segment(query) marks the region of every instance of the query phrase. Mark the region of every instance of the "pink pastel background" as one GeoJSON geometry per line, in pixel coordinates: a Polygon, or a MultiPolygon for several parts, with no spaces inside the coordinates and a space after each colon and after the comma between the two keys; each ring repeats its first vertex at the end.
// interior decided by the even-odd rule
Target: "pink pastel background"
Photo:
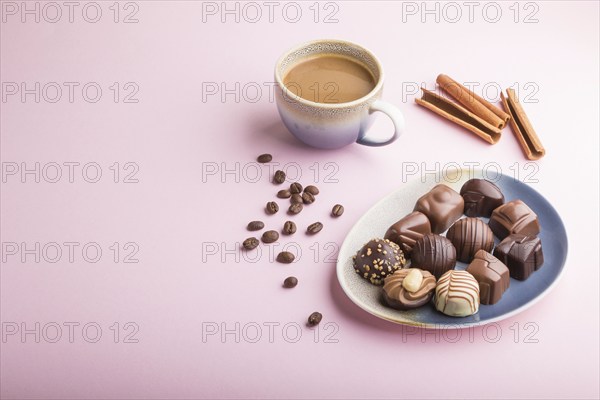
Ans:
{"type": "MultiPolygon", "coordinates": [[[[16,175],[3,176],[1,199],[1,310],[0,395],[5,398],[599,398],[598,120],[599,3],[563,1],[520,3],[517,23],[513,2],[498,2],[502,15],[496,24],[484,20],[480,2],[470,23],[467,8],[458,2],[463,18],[454,24],[455,11],[439,2],[440,18],[422,13],[422,2],[321,2],[316,23],[313,2],[296,2],[303,14],[297,24],[286,21],[280,12],[287,3],[278,3],[271,23],[267,14],[253,24],[253,11],[240,2],[240,22],[202,13],[204,8],[222,3],[141,1],[119,4],[119,22],[114,22],[113,2],[99,2],[103,17],[95,24],[82,19],[82,1],[69,22],[66,7],[59,22],[21,20],[4,1],[1,34],[1,155],[3,166],[80,162],[71,184],[65,172],[57,183],[16,175]],[[564,220],[569,236],[569,254],[563,278],[554,291],[529,310],[489,328],[441,333],[404,328],[371,316],[347,300],[335,277],[335,255],[350,227],[373,203],[422,171],[469,163],[497,163],[504,173],[526,179],[554,205],[564,220]],[[402,108],[408,124],[404,134],[395,144],[379,149],[353,145],[337,151],[317,151],[301,145],[285,131],[267,91],[276,58],[290,46],[312,39],[329,37],[354,41],[372,50],[380,59],[387,74],[384,98],[402,108]],[[488,83],[488,96],[497,97],[494,87],[517,87],[528,100],[524,105],[547,150],[546,158],[528,165],[509,129],[494,147],[415,106],[413,89],[424,82],[430,89],[441,71],[465,82],[488,83]],[[296,218],[300,231],[291,239],[303,249],[298,261],[290,266],[271,262],[267,249],[253,262],[234,249],[249,235],[244,226],[252,219],[263,219],[271,229],[279,229],[286,215],[264,216],[263,206],[276,192],[265,167],[256,181],[254,158],[263,151],[272,153],[275,161],[301,172],[300,183],[316,183],[322,189],[317,201],[296,218]],[[7,243],[24,243],[31,248],[36,243],[97,242],[104,254],[98,263],[86,262],[78,249],[71,263],[66,254],[56,263],[8,254],[7,243]],[[58,103],[7,94],[5,82],[78,83],[72,104],[66,90],[58,103]],[[82,180],[81,166],[92,161],[99,165],[103,175],[97,184],[82,180]],[[83,100],[80,87],[94,81],[104,90],[97,104],[83,100]],[[202,97],[209,83],[240,89],[236,95],[202,97]],[[7,334],[15,326],[33,329],[36,322],[46,328],[37,344],[34,335],[7,334]],[[318,309],[324,316],[318,335],[303,325],[308,315],[318,309]],[[80,329],[89,323],[102,327],[102,337],[90,344],[80,329]],[[303,234],[306,224],[321,219],[326,227],[314,238],[303,234]],[[239,322],[239,344],[234,333],[207,335],[211,327],[234,329],[239,322]],[[301,281],[293,291],[281,288],[281,281],[292,274],[301,281]],[[335,221],[329,215],[332,204],[343,203],[347,212],[335,221]],[[138,246],[137,263],[122,262],[134,247],[123,248],[129,241],[138,246]],[[64,323],[79,323],[71,343],[64,323]],[[54,323],[63,326],[62,337],[52,344],[54,323]],[[125,335],[137,326],[136,343],[125,343],[125,335]],[[137,164],[136,183],[122,182],[137,164]],[[136,11],[137,23],[122,23],[124,16],[136,11]],[[123,102],[137,84],[136,103],[123,102]],[[524,23],[523,18],[534,11],[537,22],[524,23]],[[116,241],[121,250],[115,263],[112,246],[116,241]],[[249,89],[263,86],[260,100],[249,89]],[[409,178],[405,169],[416,166],[418,173],[409,178]],[[333,11],[337,24],[322,21],[333,11]],[[113,82],[121,87],[115,103],[113,82]],[[114,183],[114,162],[121,173],[114,183]],[[302,337],[292,343],[299,325],[302,337]],[[275,329],[270,341],[268,323],[275,329]],[[115,343],[115,322],[120,334],[115,343]]],[[[386,135],[392,124],[380,115],[372,133],[386,135]]]]}

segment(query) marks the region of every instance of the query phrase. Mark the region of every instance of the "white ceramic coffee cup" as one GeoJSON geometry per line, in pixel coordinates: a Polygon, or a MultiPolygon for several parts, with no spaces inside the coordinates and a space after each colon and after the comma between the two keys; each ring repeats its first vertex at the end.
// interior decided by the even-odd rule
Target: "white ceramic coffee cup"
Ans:
{"type": "Polygon", "coordinates": [[[275,69],[275,80],[277,85],[276,96],[277,107],[284,124],[296,138],[313,147],[329,149],[339,148],[355,142],[369,146],[383,146],[394,142],[404,129],[404,119],[400,110],[395,106],[381,100],[384,80],[384,75],[380,62],[370,51],[356,44],[340,40],[316,40],[295,47],[283,54],[277,62],[275,69]],[[298,96],[283,84],[283,78],[291,68],[308,58],[321,54],[336,54],[350,58],[369,70],[375,79],[376,85],[368,94],[356,100],[340,103],[318,103],[298,96]],[[376,110],[384,113],[393,121],[394,131],[390,138],[379,141],[367,136],[367,131],[374,121],[376,110]]]}

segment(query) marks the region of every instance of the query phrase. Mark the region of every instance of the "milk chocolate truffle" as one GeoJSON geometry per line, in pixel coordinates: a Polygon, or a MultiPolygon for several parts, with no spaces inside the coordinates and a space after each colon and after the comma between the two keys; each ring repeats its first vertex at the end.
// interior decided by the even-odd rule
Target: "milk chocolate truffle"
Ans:
{"type": "Polygon", "coordinates": [[[383,295],[386,304],[393,308],[401,310],[408,310],[422,306],[430,301],[433,296],[433,292],[436,286],[436,282],[435,278],[431,273],[415,268],[399,269],[384,280],[383,295]]]}
{"type": "Polygon", "coordinates": [[[462,317],[469,316],[478,312],[480,300],[480,296],[479,285],[477,281],[469,272],[460,270],[450,270],[443,275],[438,281],[435,292],[435,305],[437,310],[449,316],[462,317]]]}
{"type": "Polygon", "coordinates": [[[471,261],[476,253],[482,249],[490,253],[494,245],[494,239],[492,231],[484,221],[478,218],[468,217],[459,220],[453,224],[447,232],[446,236],[452,243],[456,249],[458,260],[467,263],[471,261]]]}
{"type": "Polygon", "coordinates": [[[398,244],[404,253],[406,258],[410,259],[415,242],[425,234],[431,233],[431,226],[429,220],[426,215],[418,211],[414,211],[398,221],[389,228],[385,234],[384,238],[398,244]]]}
{"type": "Polygon", "coordinates": [[[456,250],[453,244],[445,237],[435,234],[426,234],[416,241],[412,255],[411,267],[416,268],[420,268],[430,272],[437,278],[455,266],[456,262],[456,250]]]}
{"type": "Polygon", "coordinates": [[[514,234],[507,237],[498,244],[495,249],[493,254],[508,267],[511,277],[518,280],[526,280],[535,271],[541,268],[544,260],[541,241],[538,237],[514,234]]]}
{"type": "Polygon", "coordinates": [[[406,263],[403,252],[397,244],[385,239],[376,238],[371,240],[363,246],[353,258],[355,272],[375,285],[382,285],[385,277],[397,270],[405,267],[406,263]]]}
{"type": "Polygon", "coordinates": [[[537,216],[522,200],[513,200],[501,206],[494,210],[489,221],[489,225],[494,234],[501,240],[511,234],[520,234],[530,236],[534,236],[540,233],[540,227],[537,216]]]}
{"type": "Polygon", "coordinates": [[[494,209],[500,206],[504,203],[504,196],[498,187],[493,183],[484,179],[470,179],[462,187],[460,193],[464,200],[464,214],[470,217],[490,217],[494,209]]]}
{"type": "Polygon", "coordinates": [[[431,231],[438,234],[443,232],[451,226],[453,222],[462,216],[464,208],[464,201],[462,196],[451,188],[443,184],[438,184],[426,194],[419,198],[415,206],[414,211],[419,211],[427,216],[431,224],[431,231]]]}
{"type": "Polygon", "coordinates": [[[484,250],[479,250],[475,255],[473,260],[466,269],[479,283],[480,295],[480,300],[481,304],[493,304],[497,303],[508,288],[510,283],[510,277],[508,267],[495,257],[484,250]]]}

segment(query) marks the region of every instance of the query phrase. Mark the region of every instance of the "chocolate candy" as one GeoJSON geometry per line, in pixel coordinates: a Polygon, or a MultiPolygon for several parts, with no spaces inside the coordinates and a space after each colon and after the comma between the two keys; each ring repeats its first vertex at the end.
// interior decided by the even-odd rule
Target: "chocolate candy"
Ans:
{"type": "Polygon", "coordinates": [[[511,277],[518,280],[525,280],[535,271],[541,268],[544,261],[541,240],[535,236],[529,236],[517,234],[512,234],[500,242],[496,247],[493,254],[508,267],[511,277]]]}
{"type": "Polygon", "coordinates": [[[508,267],[495,257],[484,250],[479,250],[475,255],[473,260],[466,269],[479,283],[480,295],[480,300],[481,304],[493,304],[497,303],[508,288],[510,283],[510,277],[508,267]]]}
{"type": "Polygon", "coordinates": [[[522,200],[514,200],[495,209],[489,221],[489,225],[494,234],[501,240],[511,234],[520,234],[530,236],[536,236],[540,231],[540,227],[537,216],[522,200]]]}
{"type": "Polygon", "coordinates": [[[490,217],[494,209],[500,206],[504,203],[504,196],[498,187],[492,182],[482,179],[471,179],[462,186],[460,193],[464,200],[464,214],[470,217],[490,217]]]}
{"type": "Polygon", "coordinates": [[[438,184],[426,194],[419,198],[414,208],[414,211],[419,211],[427,216],[431,224],[431,229],[433,233],[442,233],[452,225],[452,223],[462,216],[464,208],[464,201],[462,196],[449,187],[443,184],[438,184]]]}
{"type": "Polygon", "coordinates": [[[398,244],[403,251],[407,259],[410,259],[415,242],[425,234],[431,233],[431,226],[429,220],[426,215],[418,211],[414,211],[398,221],[389,228],[385,234],[384,238],[398,244]]]}
{"type": "Polygon", "coordinates": [[[452,243],[455,246],[458,260],[467,263],[471,261],[476,253],[482,249],[490,253],[494,245],[494,240],[492,231],[484,221],[478,218],[468,217],[459,220],[453,224],[447,232],[446,236],[452,243]]]}
{"type": "Polygon", "coordinates": [[[436,286],[436,282],[435,278],[430,272],[421,270],[416,268],[410,268],[408,269],[402,269],[398,270],[384,280],[383,292],[384,300],[390,307],[402,310],[406,310],[419,307],[429,302],[433,296],[433,292],[436,286]]]}
{"type": "Polygon", "coordinates": [[[456,262],[456,250],[452,243],[445,237],[435,234],[426,234],[416,241],[412,253],[412,262],[411,267],[423,269],[432,273],[437,278],[455,266],[456,262]]]}
{"type": "Polygon", "coordinates": [[[363,246],[353,258],[354,266],[355,270],[359,275],[368,280],[375,285],[382,285],[385,277],[390,275],[397,270],[405,267],[406,262],[402,251],[398,245],[386,239],[380,239],[376,238],[371,240],[363,246]]]}
{"type": "Polygon", "coordinates": [[[437,310],[449,316],[464,317],[474,314],[479,310],[480,296],[479,285],[477,281],[469,272],[460,270],[449,270],[438,281],[435,292],[435,305],[437,310]]]}

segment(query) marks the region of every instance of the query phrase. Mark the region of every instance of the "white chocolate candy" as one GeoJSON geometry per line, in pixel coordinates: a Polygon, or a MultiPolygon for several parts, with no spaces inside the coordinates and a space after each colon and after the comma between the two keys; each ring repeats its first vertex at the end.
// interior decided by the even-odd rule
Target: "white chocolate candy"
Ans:
{"type": "Polygon", "coordinates": [[[422,284],[423,279],[423,275],[419,269],[410,269],[409,272],[404,279],[402,283],[403,288],[409,292],[413,293],[419,290],[422,284]]]}
{"type": "Polygon", "coordinates": [[[480,301],[479,285],[476,279],[468,272],[459,270],[450,270],[441,276],[437,284],[435,294],[435,303],[437,310],[449,316],[464,317],[477,313],[480,301]]]}

